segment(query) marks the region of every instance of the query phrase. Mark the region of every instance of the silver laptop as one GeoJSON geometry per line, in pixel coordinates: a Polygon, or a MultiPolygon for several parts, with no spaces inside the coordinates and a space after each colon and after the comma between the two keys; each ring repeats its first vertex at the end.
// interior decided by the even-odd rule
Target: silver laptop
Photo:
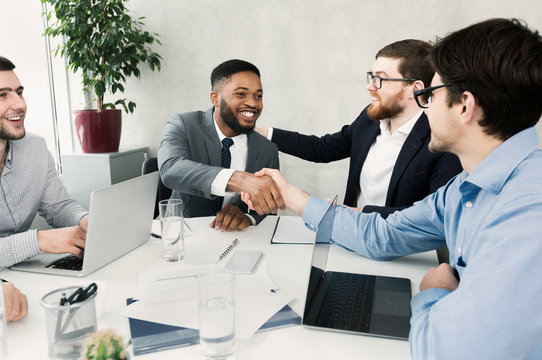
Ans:
{"type": "Polygon", "coordinates": [[[89,220],[84,255],[82,262],[70,254],[49,254],[43,253],[11,267],[12,270],[35,272],[71,276],[85,276],[95,271],[148,241],[151,229],[158,185],[158,171],[100,189],[93,191],[90,198],[89,220]],[[63,264],[61,268],[56,268],[57,264],[63,264]]]}
{"type": "Polygon", "coordinates": [[[331,271],[326,271],[327,261],[336,208],[336,197],[334,202],[329,206],[318,226],[314,248],[304,313],[302,324],[306,326],[319,329],[393,338],[407,340],[410,328],[410,314],[411,284],[409,279],[392,277],[348,273],[331,271]]]}

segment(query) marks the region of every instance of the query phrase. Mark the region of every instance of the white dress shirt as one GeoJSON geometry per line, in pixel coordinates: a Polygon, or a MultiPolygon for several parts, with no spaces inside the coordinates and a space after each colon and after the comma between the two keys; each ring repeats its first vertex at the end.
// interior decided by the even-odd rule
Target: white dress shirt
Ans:
{"type": "Polygon", "coordinates": [[[357,207],[362,208],[366,205],[384,206],[386,201],[387,194],[392,173],[399,154],[406,139],[423,111],[422,110],[391,134],[389,131],[389,119],[380,120],[380,128],[381,132],[371,146],[361,171],[360,178],[360,192],[357,199],[357,207]]]}

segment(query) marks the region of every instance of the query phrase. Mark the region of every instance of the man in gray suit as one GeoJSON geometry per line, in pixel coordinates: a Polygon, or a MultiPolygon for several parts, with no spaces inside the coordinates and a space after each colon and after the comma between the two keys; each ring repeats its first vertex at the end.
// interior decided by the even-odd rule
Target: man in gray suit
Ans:
{"type": "Polygon", "coordinates": [[[205,112],[197,111],[173,115],[166,125],[162,142],[158,151],[158,161],[161,177],[164,184],[173,190],[172,198],[182,198],[184,205],[184,216],[189,217],[217,215],[211,226],[224,231],[241,230],[247,226],[259,223],[265,213],[276,212],[278,208],[284,208],[284,203],[275,182],[269,177],[256,177],[253,173],[265,167],[279,169],[278,151],[276,145],[252,130],[263,108],[263,94],[259,70],[253,65],[243,60],[229,60],[217,66],[211,74],[212,90],[209,97],[214,106],[205,112]],[[248,192],[256,201],[254,208],[258,214],[248,214],[248,208],[239,198],[240,191],[248,192]]]}

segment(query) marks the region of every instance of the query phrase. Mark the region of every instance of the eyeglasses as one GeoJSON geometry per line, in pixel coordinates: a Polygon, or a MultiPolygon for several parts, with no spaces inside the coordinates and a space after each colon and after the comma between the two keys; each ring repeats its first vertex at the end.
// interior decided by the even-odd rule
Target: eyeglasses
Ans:
{"type": "Polygon", "coordinates": [[[404,78],[383,78],[379,76],[375,75],[371,72],[367,72],[367,82],[368,84],[372,81],[375,88],[379,89],[382,88],[382,82],[385,81],[405,81],[410,82],[415,81],[418,79],[404,78]]]}
{"type": "Polygon", "coordinates": [[[417,105],[421,108],[428,108],[430,104],[432,101],[433,91],[440,88],[447,87],[451,86],[453,84],[449,83],[444,84],[430,87],[429,87],[419,90],[414,91],[414,95],[417,105]]]}

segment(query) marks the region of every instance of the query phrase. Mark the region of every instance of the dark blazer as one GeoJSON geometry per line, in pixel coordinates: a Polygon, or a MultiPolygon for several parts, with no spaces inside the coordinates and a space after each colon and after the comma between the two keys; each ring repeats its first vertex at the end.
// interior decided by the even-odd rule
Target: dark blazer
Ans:
{"type": "MultiPolygon", "coordinates": [[[[198,111],[173,115],[166,125],[162,142],[158,151],[158,161],[161,179],[166,186],[173,190],[172,198],[179,198],[183,199],[184,217],[214,216],[221,210],[223,198],[211,194],[211,185],[216,176],[222,169],[221,144],[214,124],[213,115],[214,107],[204,112],[198,111]]],[[[279,169],[279,163],[277,146],[256,132],[252,132],[247,135],[247,145],[248,149],[246,171],[252,173],[260,170],[265,167],[279,169]]],[[[240,195],[232,202],[247,214],[248,211],[247,205],[240,200],[240,195]]],[[[264,217],[251,212],[258,224],[264,217]]]]}
{"type": "MultiPolygon", "coordinates": [[[[411,206],[414,202],[422,199],[446,183],[462,170],[459,160],[455,155],[448,153],[431,153],[427,146],[430,140],[430,128],[424,112],[417,121],[402,147],[393,170],[384,207],[368,205],[363,208],[363,212],[379,212],[385,217],[397,210],[411,206]]],[[[359,182],[361,170],[370,148],[380,133],[379,121],[370,121],[365,108],[352,124],[343,126],[340,132],[325,135],[321,137],[303,135],[296,132],[274,129],[272,139],[281,151],[306,160],[321,163],[325,163],[350,157],[349,173],[348,177],[344,205],[355,206],[359,187],[359,182]]]]}

